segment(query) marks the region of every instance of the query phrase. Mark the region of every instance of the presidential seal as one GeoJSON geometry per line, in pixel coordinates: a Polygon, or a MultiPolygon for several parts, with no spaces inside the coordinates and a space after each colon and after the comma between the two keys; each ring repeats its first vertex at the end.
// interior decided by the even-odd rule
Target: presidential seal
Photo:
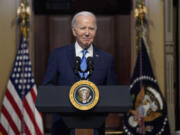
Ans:
{"type": "Polygon", "coordinates": [[[69,97],[70,101],[74,107],[80,110],[89,110],[93,108],[97,103],[99,99],[99,91],[96,85],[93,83],[89,81],[85,80],[83,80],[76,82],[71,88],[69,93],[69,97]]]}

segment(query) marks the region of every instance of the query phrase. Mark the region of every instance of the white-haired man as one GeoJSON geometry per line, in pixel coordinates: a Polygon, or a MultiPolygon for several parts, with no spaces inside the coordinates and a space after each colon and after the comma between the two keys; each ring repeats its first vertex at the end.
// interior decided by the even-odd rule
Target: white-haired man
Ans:
{"type": "MultiPolygon", "coordinates": [[[[112,85],[117,84],[117,82],[114,71],[114,61],[112,55],[100,49],[97,49],[93,44],[97,29],[96,18],[94,14],[90,12],[86,11],[83,11],[78,13],[73,17],[72,22],[72,32],[76,39],[75,43],[59,48],[55,49],[52,53],[49,59],[47,71],[45,77],[43,84],[46,85],[50,84],[53,85],[67,85],[71,86],[72,85],[76,82],[80,80],[80,79],[74,72],[74,63],[75,57],[79,57],[82,58],[83,56],[83,50],[87,50],[86,51],[85,57],[92,57],[94,65],[94,70],[90,77],[87,79],[97,85],[112,85]]],[[[69,134],[69,130],[64,123],[59,115],[55,114],[54,113],[52,120],[52,135],[65,135],[69,134]]],[[[100,135],[104,135],[104,128],[101,128],[98,130],[100,135]]]]}

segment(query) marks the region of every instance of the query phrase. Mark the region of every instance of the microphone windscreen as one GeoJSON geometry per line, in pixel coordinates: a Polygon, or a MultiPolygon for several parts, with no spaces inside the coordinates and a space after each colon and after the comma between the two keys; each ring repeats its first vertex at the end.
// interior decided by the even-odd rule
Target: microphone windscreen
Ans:
{"type": "Polygon", "coordinates": [[[77,63],[78,65],[81,61],[81,58],[77,56],[76,58],[75,56],[75,65],[77,63]]]}
{"type": "Polygon", "coordinates": [[[87,64],[89,65],[93,65],[94,64],[93,61],[93,57],[88,57],[87,60],[87,64]]]}
{"type": "Polygon", "coordinates": [[[80,66],[81,58],[79,57],[75,57],[74,66],[73,71],[74,69],[74,71],[77,76],[80,69],[80,66]]]}
{"type": "Polygon", "coordinates": [[[88,67],[87,69],[91,75],[94,69],[93,57],[88,57],[87,59],[87,63],[88,67]]]}

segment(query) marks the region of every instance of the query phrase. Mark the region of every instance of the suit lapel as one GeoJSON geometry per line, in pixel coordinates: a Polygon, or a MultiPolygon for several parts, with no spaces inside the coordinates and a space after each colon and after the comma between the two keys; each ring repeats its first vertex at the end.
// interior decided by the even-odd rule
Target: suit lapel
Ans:
{"type": "Polygon", "coordinates": [[[69,63],[72,70],[69,72],[72,72],[71,81],[72,79],[72,84],[75,82],[79,81],[79,79],[77,75],[75,75],[74,71],[74,67],[75,55],[76,57],[75,52],[75,45],[73,44],[69,46],[66,53],[68,58],[69,63]]]}
{"type": "Polygon", "coordinates": [[[99,52],[97,48],[93,47],[93,56],[94,66],[97,66],[98,64],[99,59],[100,61],[100,56],[99,52]]]}
{"type": "Polygon", "coordinates": [[[97,68],[99,64],[100,60],[100,54],[98,50],[98,49],[93,46],[93,58],[94,66],[94,70],[92,74],[89,78],[89,80],[93,81],[96,75],[95,76],[94,72],[97,68]]]}
{"type": "Polygon", "coordinates": [[[66,53],[68,58],[68,60],[70,64],[70,65],[72,68],[72,70],[74,66],[75,54],[75,49],[74,44],[73,44],[69,46],[66,53]]]}

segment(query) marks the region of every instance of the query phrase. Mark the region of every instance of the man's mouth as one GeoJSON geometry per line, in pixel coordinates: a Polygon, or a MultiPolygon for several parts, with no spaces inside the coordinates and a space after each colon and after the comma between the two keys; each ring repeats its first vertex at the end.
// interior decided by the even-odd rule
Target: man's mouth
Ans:
{"type": "Polygon", "coordinates": [[[83,38],[84,41],[90,41],[90,38],[83,38]]]}

